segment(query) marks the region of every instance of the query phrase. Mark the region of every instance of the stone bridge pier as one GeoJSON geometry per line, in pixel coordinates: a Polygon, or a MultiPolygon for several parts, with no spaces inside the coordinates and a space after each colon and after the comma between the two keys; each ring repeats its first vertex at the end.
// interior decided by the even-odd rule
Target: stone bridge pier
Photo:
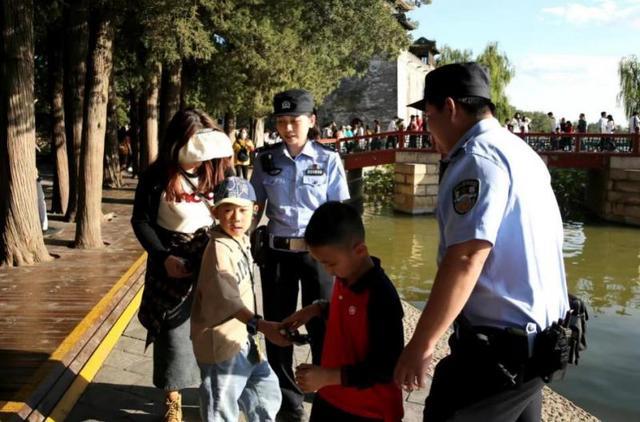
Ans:
{"type": "Polygon", "coordinates": [[[439,175],[439,170],[441,154],[432,152],[397,151],[395,157],[394,191],[393,204],[394,210],[410,214],[427,214],[434,213],[437,202],[439,175]]]}
{"type": "Polygon", "coordinates": [[[613,156],[609,158],[608,168],[600,170],[589,170],[587,182],[587,195],[586,202],[590,210],[605,220],[637,226],[640,226],[640,157],[629,157],[613,156]]]}

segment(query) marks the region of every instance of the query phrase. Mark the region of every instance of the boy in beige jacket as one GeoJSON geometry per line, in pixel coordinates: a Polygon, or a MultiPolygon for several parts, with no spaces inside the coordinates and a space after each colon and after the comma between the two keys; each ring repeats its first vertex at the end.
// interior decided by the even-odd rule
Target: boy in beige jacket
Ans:
{"type": "Polygon", "coordinates": [[[282,400],[277,378],[268,363],[259,351],[257,333],[262,332],[269,342],[286,347],[291,344],[280,332],[280,323],[263,320],[256,312],[253,284],[253,264],[247,232],[251,225],[255,209],[255,193],[248,181],[237,177],[228,177],[215,191],[214,215],[219,222],[205,251],[194,298],[191,321],[191,335],[196,359],[201,370],[200,405],[202,420],[211,422],[237,420],[241,409],[249,421],[274,421],[282,400]]]}

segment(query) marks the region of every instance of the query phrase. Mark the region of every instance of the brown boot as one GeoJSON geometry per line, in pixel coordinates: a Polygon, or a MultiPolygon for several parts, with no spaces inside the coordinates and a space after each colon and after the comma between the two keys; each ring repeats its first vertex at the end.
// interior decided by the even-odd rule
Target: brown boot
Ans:
{"type": "Polygon", "coordinates": [[[174,400],[167,396],[165,404],[166,408],[166,412],[164,416],[164,422],[182,422],[181,394],[178,394],[174,400]]]}

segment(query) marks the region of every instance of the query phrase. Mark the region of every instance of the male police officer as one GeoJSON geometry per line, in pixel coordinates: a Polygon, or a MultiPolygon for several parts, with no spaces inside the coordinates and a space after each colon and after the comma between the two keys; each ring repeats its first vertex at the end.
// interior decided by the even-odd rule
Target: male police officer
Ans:
{"type": "MultiPolygon", "coordinates": [[[[266,201],[266,214],[268,218],[269,246],[265,263],[261,268],[264,310],[266,319],[279,321],[296,311],[299,281],[301,286],[302,305],[306,306],[319,299],[329,299],[332,287],[332,279],[308,253],[303,238],[307,224],[314,210],[327,201],[341,201],[350,199],[345,174],[339,154],[307,138],[309,131],[315,124],[313,97],[307,90],[293,89],[274,95],[274,113],[277,129],[284,142],[262,148],[258,153],[251,181],[255,189],[258,203],[263,210],[266,201]]],[[[283,402],[279,418],[286,420],[302,420],[304,413],[302,408],[303,394],[296,384],[292,369],[292,347],[282,348],[267,343],[267,351],[269,362],[278,376],[283,394],[283,402]]],[[[307,325],[311,340],[311,346],[314,363],[319,364],[324,334],[323,321],[315,321],[307,325]]]]}
{"type": "Polygon", "coordinates": [[[562,254],[563,230],[561,218],[546,166],[537,154],[518,138],[502,128],[493,116],[488,73],[476,63],[444,65],[426,75],[424,99],[410,106],[425,110],[437,146],[446,156],[441,166],[446,167],[440,183],[437,214],[440,230],[439,267],[430,296],[413,336],[399,360],[395,372],[396,382],[410,390],[423,385],[436,343],[454,321],[454,335],[450,338],[451,354],[438,363],[424,411],[425,420],[535,421],[540,419],[542,378],[538,368],[547,364],[542,357],[549,348],[537,341],[536,336],[565,316],[568,309],[567,292],[562,254]]]}

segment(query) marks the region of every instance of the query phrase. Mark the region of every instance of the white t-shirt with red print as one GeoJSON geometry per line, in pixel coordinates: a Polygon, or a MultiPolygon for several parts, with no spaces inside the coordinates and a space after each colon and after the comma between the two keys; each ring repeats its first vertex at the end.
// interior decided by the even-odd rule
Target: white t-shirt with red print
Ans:
{"type": "MultiPolygon", "coordinates": [[[[184,233],[192,233],[204,226],[209,226],[213,223],[213,219],[207,206],[202,203],[203,199],[195,193],[187,181],[183,178],[181,178],[183,192],[176,200],[170,202],[166,200],[166,192],[162,194],[159,206],[157,224],[167,230],[184,233]]],[[[213,205],[213,192],[208,192],[205,195],[210,206],[213,205]]],[[[198,177],[189,178],[195,187],[198,183],[198,177]]]]}

